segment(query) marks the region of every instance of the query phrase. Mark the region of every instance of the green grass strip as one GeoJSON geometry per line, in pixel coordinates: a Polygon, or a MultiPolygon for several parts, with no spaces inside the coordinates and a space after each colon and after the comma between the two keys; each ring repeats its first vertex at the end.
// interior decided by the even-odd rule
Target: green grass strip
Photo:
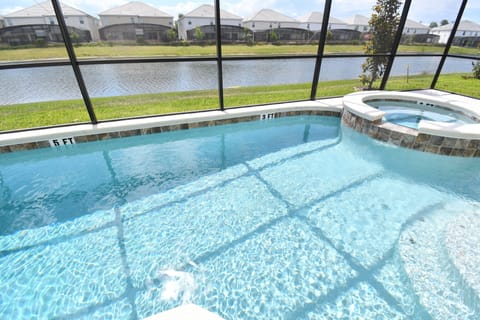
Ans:
{"type": "MultiPolygon", "coordinates": [[[[135,45],[116,45],[110,46],[103,43],[98,44],[87,44],[76,47],[75,51],[77,58],[102,58],[125,57],[161,57],[184,56],[215,56],[217,48],[213,45],[200,46],[198,45],[180,46],[156,45],[139,46],[135,45]]],[[[318,44],[286,45],[258,44],[252,46],[224,44],[222,47],[222,54],[227,56],[232,55],[285,55],[316,54],[318,49],[318,44]]],[[[4,48],[0,49],[0,61],[12,61],[54,59],[67,58],[67,53],[64,47],[56,45],[45,48],[4,48]]],[[[326,44],[324,54],[331,54],[340,53],[344,54],[353,53],[364,53],[364,45],[358,45],[326,44]]],[[[398,48],[400,53],[443,53],[444,47],[436,45],[402,45],[398,48]]],[[[452,47],[449,53],[475,55],[480,55],[480,49],[476,48],[452,47]]]]}
{"type": "MultiPolygon", "coordinates": [[[[92,101],[98,120],[106,120],[141,116],[219,109],[218,94],[216,90],[200,90],[198,91],[145,94],[99,98],[93,98],[92,101]]],[[[0,131],[13,130],[72,123],[89,122],[88,115],[82,100],[67,100],[63,101],[42,102],[0,106],[0,131]]],[[[291,101],[309,99],[311,88],[310,82],[300,84],[225,88],[224,94],[225,107],[231,107],[291,101]]],[[[467,74],[449,74],[441,76],[438,82],[437,89],[449,91],[480,98],[480,80],[472,78],[467,74]]],[[[320,82],[317,89],[317,98],[336,96],[341,96],[353,92],[356,87],[361,87],[359,79],[320,82]]],[[[387,84],[387,89],[392,90],[422,89],[429,88],[433,75],[428,75],[410,76],[407,83],[406,77],[392,77],[387,84]]]]}

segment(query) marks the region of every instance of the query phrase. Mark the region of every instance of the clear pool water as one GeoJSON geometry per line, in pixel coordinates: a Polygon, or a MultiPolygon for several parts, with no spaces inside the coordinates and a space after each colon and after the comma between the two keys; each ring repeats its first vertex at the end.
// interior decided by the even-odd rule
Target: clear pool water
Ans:
{"type": "Polygon", "coordinates": [[[46,149],[0,155],[0,319],[140,319],[186,303],[195,303],[228,319],[479,319],[479,305],[469,286],[459,279],[444,245],[445,231],[458,218],[478,214],[480,209],[480,163],[478,159],[439,156],[384,145],[341,126],[337,117],[293,117],[89,143],[55,149],[46,149]]]}
{"type": "Polygon", "coordinates": [[[375,107],[380,110],[386,112],[383,120],[414,129],[418,129],[418,125],[421,120],[426,120],[440,122],[465,124],[466,123],[476,123],[476,121],[463,114],[444,108],[436,106],[416,104],[416,102],[391,100],[376,100],[365,102],[369,105],[375,107]]]}

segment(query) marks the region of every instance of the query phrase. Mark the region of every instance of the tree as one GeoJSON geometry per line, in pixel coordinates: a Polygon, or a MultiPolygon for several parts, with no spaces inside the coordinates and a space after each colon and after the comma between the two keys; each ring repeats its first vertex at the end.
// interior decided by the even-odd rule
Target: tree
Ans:
{"type": "Polygon", "coordinates": [[[70,38],[73,43],[77,45],[79,45],[80,41],[80,37],[79,34],[74,31],[73,30],[70,34],[70,38]]]}
{"type": "Polygon", "coordinates": [[[178,39],[177,33],[176,29],[172,28],[168,30],[166,34],[167,38],[167,40],[171,42],[172,41],[174,41],[178,39]]]}
{"type": "Polygon", "coordinates": [[[429,26],[429,28],[434,28],[438,27],[438,26],[437,22],[431,22],[429,26]]]}
{"type": "Polygon", "coordinates": [[[198,40],[203,40],[203,39],[205,35],[203,31],[202,31],[200,27],[197,26],[195,29],[194,34],[195,39],[198,40]]]}
{"type": "Polygon", "coordinates": [[[440,25],[443,26],[449,24],[448,20],[447,19],[443,19],[442,21],[441,19],[440,25]]]}
{"type": "Polygon", "coordinates": [[[400,15],[399,10],[401,4],[401,0],[377,0],[376,4],[373,8],[373,12],[369,22],[371,33],[365,47],[365,53],[370,56],[366,60],[362,65],[362,73],[360,77],[362,84],[367,86],[368,89],[371,89],[375,81],[383,76],[389,60],[388,56],[374,56],[377,54],[384,54],[389,53],[392,49],[393,44],[398,27],[400,15]]]}
{"type": "Polygon", "coordinates": [[[331,40],[333,39],[333,32],[330,30],[328,30],[326,36],[326,40],[330,41],[331,40]]]}
{"type": "Polygon", "coordinates": [[[272,29],[270,33],[270,41],[274,43],[278,41],[278,36],[276,32],[272,29]]]}

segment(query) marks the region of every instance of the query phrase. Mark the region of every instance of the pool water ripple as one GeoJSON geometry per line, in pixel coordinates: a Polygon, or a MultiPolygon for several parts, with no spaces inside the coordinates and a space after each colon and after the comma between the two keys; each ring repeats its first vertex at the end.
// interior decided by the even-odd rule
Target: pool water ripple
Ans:
{"type": "Polygon", "coordinates": [[[385,146],[345,128],[340,129],[338,119],[322,117],[296,117],[262,122],[256,122],[79,145],[65,151],[60,159],[44,149],[0,158],[2,206],[3,223],[11,221],[8,214],[21,213],[22,196],[34,200],[34,190],[24,190],[29,174],[18,173],[39,171],[37,175],[57,197],[47,196],[41,200],[50,208],[54,223],[18,229],[3,224],[0,238],[0,318],[77,319],[140,319],[185,303],[195,303],[228,319],[321,319],[344,318],[430,319],[431,310],[417,290],[421,286],[415,272],[402,253],[415,248],[407,236],[423,220],[437,217],[449,204],[463,207],[467,211],[449,210],[450,214],[467,214],[470,208],[478,208],[480,164],[471,159],[453,159],[385,146]],[[84,190],[100,203],[85,202],[82,207],[66,206],[66,213],[59,213],[54,199],[72,199],[63,195],[61,185],[69,196],[84,190]],[[79,184],[68,185],[69,175],[62,176],[58,182],[39,167],[50,169],[49,159],[72,174],[79,184]],[[66,164],[81,160],[85,162],[75,171],[66,164]],[[14,201],[19,209],[12,213],[7,208],[14,201]],[[71,209],[87,211],[71,215],[71,209]],[[100,195],[91,194],[92,190],[102,190],[100,195]]]}

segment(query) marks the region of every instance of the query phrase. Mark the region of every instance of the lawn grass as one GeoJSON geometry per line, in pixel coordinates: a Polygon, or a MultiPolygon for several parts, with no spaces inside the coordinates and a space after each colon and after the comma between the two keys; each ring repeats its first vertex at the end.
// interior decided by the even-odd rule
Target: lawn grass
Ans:
{"type": "MultiPolygon", "coordinates": [[[[216,46],[212,45],[201,46],[197,45],[179,46],[154,45],[150,46],[122,45],[109,46],[107,45],[82,45],[75,48],[76,55],[79,59],[96,58],[133,57],[157,57],[192,56],[215,56],[216,52],[216,46]]],[[[253,46],[224,44],[222,47],[222,54],[226,56],[237,55],[287,55],[316,54],[318,49],[318,44],[294,45],[284,45],[258,44],[253,46]]],[[[15,61],[34,60],[55,59],[68,58],[67,53],[64,47],[60,46],[52,46],[54,47],[39,48],[0,49],[0,61],[15,61]]],[[[326,44],[324,54],[345,53],[364,53],[364,45],[336,45],[326,44]]],[[[402,45],[398,48],[400,53],[443,53],[444,48],[439,46],[402,45]]],[[[474,48],[452,47],[450,52],[458,54],[480,55],[480,49],[474,48]]]]}
{"type": "MultiPolygon", "coordinates": [[[[219,109],[217,90],[201,90],[196,91],[133,95],[99,98],[93,98],[92,101],[98,120],[105,120],[141,116],[205,110],[219,109]]],[[[90,121],[82,100],[66,100],[64,101],[43,102],[0,106],[0,131],[30,128],[63,124],[86,122],[90,121]]],[[[232,107],[290,101],[297,100],[306,100],[310,97],[311,86],[310,82],[301,84],[226,88],[224,92],[225,107],[232,107]]],[[[480,98],[480,80],[472,78],[467,74],[449,74],[441,76],[438,82],[437,89],[449,91],[480,98]]],[[[345,95],[352,92],[361,85],[359,79],[320,82],[317,89],[317,98],[345,95]]],[[[420,89],[429,88],[432,79],[432,75],[409,76],[408,83],[405,77],[393,77],[388,81],[387,89],[392,90],[420,89]]]]}

